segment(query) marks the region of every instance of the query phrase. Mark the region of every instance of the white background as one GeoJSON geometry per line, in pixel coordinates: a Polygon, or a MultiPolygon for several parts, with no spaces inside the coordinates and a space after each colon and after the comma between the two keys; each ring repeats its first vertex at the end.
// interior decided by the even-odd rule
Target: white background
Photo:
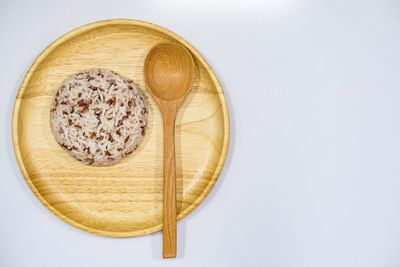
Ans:
{"type": "Polygon", "coordinates": [[[374,266],[379,267],[400,266],[400,2],[383,0],[313,1],[309,0],[183,1],[129,0],[16,1],[0,0],[0,71],[1,75],[0,130],[0,267],[28,267],[191,266],[228,266],[319,267],[374,266]],[[48,44],[69,30],[92,21],[116,17],[144,19],[165,26],[191,42],[210,61],[223,85],[230,105],[232,130],[230,151],[222,175],[209,196],[196,210],[179,223],[179,257],[173,260],[162,260],[161,255],[161,233],[135,238],[116,239],[96,236],[77,229],[63,222],[44,208],[29,189],[22,177],[14,157],[11,138],[11,119],[13,103],[20,81],[32,61],[48,44]]]}

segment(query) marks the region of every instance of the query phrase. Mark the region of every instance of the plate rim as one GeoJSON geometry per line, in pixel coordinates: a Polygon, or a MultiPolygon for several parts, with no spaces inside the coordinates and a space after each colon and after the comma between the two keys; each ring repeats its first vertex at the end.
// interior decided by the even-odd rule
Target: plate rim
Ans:
{"type": "Polygon", "coordinates": [[[136,19],[116,18],[118,19],[109,19],[97,21],[77,27],[63,34],[45,48],[34,60],[25,74],[23,79],[20,85],[15,99],[12,116],[12,135],[13,149],[20,169],[26,182],[32,191],[44,206],[60,219],[69,224],[82,230],[102,236],[115,237],[128,237],[144,235],[158,231],[162,229],[162,223],[149,228],[132,231],[125,231],[119,232],[102,230],[86,226],[66,216],[51,205],[45,199],[36,188],[29,175],[26,169],[19,149],[18,134],[18,118],[22,97],[24,95],[26,87],[37,67],[47,55],[51,53],[56,47],[64,42],[89,30],[99,27],[116,24],[120,24],[135,25],[149,28],[163,33],[171,37],[175,40],[185,45],[205,67],[217,89],[219,98],[222,105],[224,130],[223,142],[221,155],[215,170],[208,184],[201,194],[184,210],[179,213],[176,220],[180,220],[194,210],[207,196],[215,184],[221,172],[229,150],[230,136],[230,122],[229,109],[223,89],[214,71],[202,55],[191,44],[174,32],[154,23],[136,19]]]}

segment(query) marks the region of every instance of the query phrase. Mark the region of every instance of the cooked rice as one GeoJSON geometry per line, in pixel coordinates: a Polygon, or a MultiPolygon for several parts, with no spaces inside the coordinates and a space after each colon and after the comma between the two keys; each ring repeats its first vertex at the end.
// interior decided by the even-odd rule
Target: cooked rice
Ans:
{"type": "Polygon", "coordinates": [[[98,165],[111,165],[116,163],[124,157],[134,151],[141,142],[143,138],[147,124],[147,102],[144,94],[132,81],[110,70],[104,69],[91,69],[78,73],[65,80],[56,94],[52,105],[50,118],[52,130],[58,143],[67,151],[78,159],[89,164],[98,165]]]}

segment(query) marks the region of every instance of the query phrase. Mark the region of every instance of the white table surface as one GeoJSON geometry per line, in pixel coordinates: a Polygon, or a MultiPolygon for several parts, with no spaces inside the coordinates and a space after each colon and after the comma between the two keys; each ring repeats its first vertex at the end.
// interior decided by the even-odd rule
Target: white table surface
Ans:
{"type": "Polygon", "coordinates": [[[181,266],[255,266],[292,267],[400,266],[400,2],[382,0],[314,1],[302,0],[190,1],[122,0],[22,1],[0,0],[0,70],[1,76],[0,123],[0,267],[181,266]],[[11,138],[11,117],[14,99],[21,79],[32,61],[48,44],[64,33],[83,24],[103,18],[137,18],[158,23],[178,33],[200,50],[217,72],[229,101],[232,127],[231,144],[228,158],[221,176],[208,198],[192,213],[179,223],[178,259],[164,261],[161,257],[161,233],[134,238],[116,239],[97,236],[77,229],[58,219],[39,202],[24,181],[15,160],[11,138]]]}

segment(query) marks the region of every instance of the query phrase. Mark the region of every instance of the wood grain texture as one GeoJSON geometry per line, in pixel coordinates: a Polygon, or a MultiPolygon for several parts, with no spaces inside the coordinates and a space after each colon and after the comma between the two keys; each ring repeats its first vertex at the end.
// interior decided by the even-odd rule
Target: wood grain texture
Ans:
{"type": "Polygon", "coordinates": [[[176,257],[176,180],[175,145],[175,126],[176,116],[190,89],[192,87],[195,76],[195,65],[192,57],[189,51],[183,46],[175,42],[161,42],[152,48],[147,55],[144,64],[144,73],[145,81],[150,93],[158,105],[162,114],[164,131],[164,182],[163,213],[163,258],[172,258],[176,257]]]}
{"type": "Polygon", "coordinates": [[[108,68],[133,79],[148,96],[143,77],[143,65],[146,54],[155,44],[164,41],[176,41],[187,47],[192,54],[197,66],[196,77],[193,87],[177,115],[176,122],[176,139],[177,219],[182,218],[199,205],[214,185],[223,165],[227,153],[229,141],[229,115],[223,91],[215,75],[203,57],[191,45],[175,34],[159,26],[142,21],[117,19],[97,22],[83,26],[64,35],[45,49],[33,63],[24,78],[15,101],[13,116],[13,141],[16,157],[24,177],[30,187],[43,204],[57,216],[76,227],[96,234],[117,237],[123,237],[147,234],[162,229],[163,179],[163,124],[160,111],[152,98],[149,98],[149,126],[144,139],[138,150],[116,165],[109,167],[97,167],[84,165],[64,151],[57,143],[50,130],[49,112],[52,99],[62,81],[72,74],[93,67],[108,68]]]}

